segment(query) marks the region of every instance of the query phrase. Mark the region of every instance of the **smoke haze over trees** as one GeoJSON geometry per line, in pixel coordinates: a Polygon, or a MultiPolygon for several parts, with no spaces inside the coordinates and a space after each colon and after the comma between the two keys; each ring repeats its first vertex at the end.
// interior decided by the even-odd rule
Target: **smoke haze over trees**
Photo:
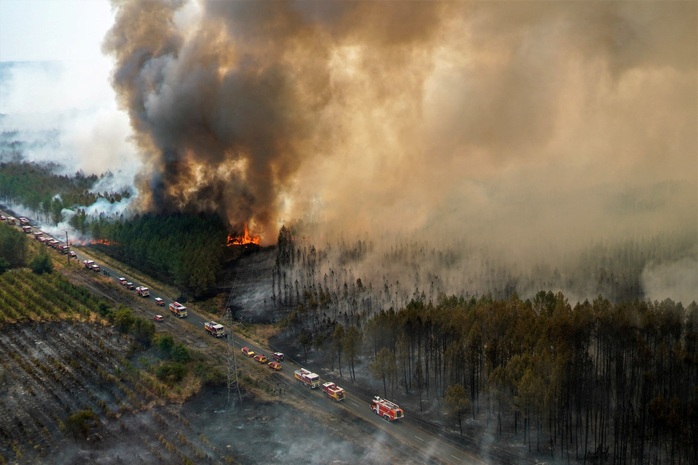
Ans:
{"type": "MultiPolygon", "coordinates": [[[[698,280],[698,210],[696,84],[696,13],[687,2],[594,5],[546,2],[542,4],[435,2],[229,2],[155,0],[114,2],[115,23],[104,39],[104,51],[116,61],[111,80],[119,103],[129,118],[142,165],[124,157],[129,172],[137,172],[132,208],[151,213],[219,212],[235,230],[246,224],[268,244],[275,242],[280,226],[302,223],[305,242],[332,255],[336,243],[371,243],[352,264],[354,274],[377,286],[384,276],[368,276],[366,270],[379,269],[384,257],[421,257],[419,277],[385,275],[388,282],[415,282],[426,288],[438,275],[444,292],[507,295],[513,290],[562,289],[572,300],[594,296],[599,292],[614,300],[629,296],[693,301],[698,280]],[[597,263],[604,250],[623,259],[597,263]],[[577,273],[578,265],[594,272],[577,273]]],[[[116,143],[117,131],[90,130],[96,137],[84,137],[85,113],[73,126],[70,139],[81,144],[65,145],[65,123],[54,127],[46,122],[46,110],[57,109],[63,121],[76,122],[64,102],[49,94],[47,82],[29,73],[25,64],[3,65],[2,128],[27,128],[33,121],[47,137],[15,146],[27,158],[46,152],[63,160],[65,148],[72,148],[84,167],[123,157],[123,140],[116,143]],[[20,100],[30,88],[40,89],[42,99],[20,100]]],[[[79,70],[46,67],[53,76],[74,78],[79,70]]],[[[92,118],[103,127],[122,129],[108,118],[92,118]]]]}
{"type": "Polygon", "coordinates": [[[398,231],[439,239],[462,236],[527,255],[560,252],[588,244],[587,238],[615,239],[696,230],[696,12],[690,2],[628,4],[437,2],[222,2],[118,1],[116,23],[105,40],[105,50],[117,58],[113,81],[121,105],[127,110],[147,167],[139,181],[145,207],[155,210],[220,211],[236,227],[248,222],[271,243],[281,223],[301,219],[318,224],[318,232],[380,235],[398,231]]]}

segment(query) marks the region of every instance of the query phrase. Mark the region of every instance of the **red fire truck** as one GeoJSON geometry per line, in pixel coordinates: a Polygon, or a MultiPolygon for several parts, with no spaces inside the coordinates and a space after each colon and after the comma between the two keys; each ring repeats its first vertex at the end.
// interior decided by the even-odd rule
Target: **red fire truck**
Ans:
{"type": "Polygon", "coordinates": [[[372,411],[374,411],[377,415],[381,416],[388,421],[394,421],[404,417],[404,413],[402,409],[396,404],[392,402],[385,399],[380,398],[379,396],[375,396],[371,402],[370,406],[372,411]]]}
{"type": "Polygon", "coordinates": [[[331,398],[336,401],[340,401],[344,400],[345,396],[344,389],[332,382],[326,382],[322,384],[322,389],[330,399],[331,398]]]}

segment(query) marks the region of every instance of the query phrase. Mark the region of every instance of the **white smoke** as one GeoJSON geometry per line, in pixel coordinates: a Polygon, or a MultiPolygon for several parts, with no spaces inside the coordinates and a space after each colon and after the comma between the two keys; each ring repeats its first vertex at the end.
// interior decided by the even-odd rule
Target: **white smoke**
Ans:
{"type": "Polygon", "coordinates": [[[668,298],[686,305],[692,302],[698,302],[698,256],[683,257],[679,260],[666,263],[653,263],[649,265],[643,270],[642,277],[642,284],[648,299],[655,301],[662,301],[668,298]]]}
{"type": "Polygon", "coordinates": [[[0,106],[3,116],[0,120],[0,132],[16,132],[12,140],[24,141],[22,156],[26,161],[59,163],[64,169],[65,174],[74,174],[78,169],[87,174],[101,174],[109,170],[120,178],[117,184],[129,186],[133,185],[133,176],[139,170],[140,163],[129,141],[131,131],[126,115],[117,109],[113,92],[109,84],[110,63],[108,59],[69,63],[41,62],[1,63],[3,75],[0,84],[0,106]]]}

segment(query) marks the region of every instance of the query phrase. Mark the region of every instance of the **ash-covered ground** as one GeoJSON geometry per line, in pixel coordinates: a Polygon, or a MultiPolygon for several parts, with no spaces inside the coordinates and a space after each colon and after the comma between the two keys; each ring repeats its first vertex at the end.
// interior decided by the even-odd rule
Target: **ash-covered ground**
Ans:
{"type": "Polygon", "coordinates": [[[224,275],[222,287],[231,287],[232,308],[235,318],[243,322],[251,323],[272,322],[277,321],[283,317],[285,310],[275,301],[272,290],[273,286],[273,273],[276,257],[276,247],[265,247],[249,246],[239,250],[240,257],[231,263],[231,266],[224,275]]]}
{"type": "Polygon", "coordinates": [[[153,395],[146,379],[133,373],[135,362],[128,353],[129,342],[111,328],[96,324],[61,322],[6,325],[0,335],[0,347],[4,352],[0,372],[0,462],[20,464],[91,464],[232,463],[253,465],[280,464],[371,464],[410,463],[409,458],[398,449],[385,450],[384,439],[363,422],[330,415],[316,416],[281,401],[260,401],[247,392],[229,404],[226,387],[206,388],[182,404],[167,402],[153,395]],[[84,437],[75,437],[64,429],[70,415],[89,409],[96,415],[84,437]]]}
{"type": "Polygon", "coordinates": [[[386,443],[387,438],[365,423],[335,416],[323,417],[322,421],[307,412],[280,402],[263,402],[245,398],[241,402],[236,399],[231,408],[218,408],[226,404],[227,392],[225,388],[206,390],[182,406],[182,414],[189,422],[192,430],[205,436],[220,448],[234,451],[235,463],[255,465],[268,464],[310,465],[317,464],[370,464],[413,463],[407,454],[386,443]]]}

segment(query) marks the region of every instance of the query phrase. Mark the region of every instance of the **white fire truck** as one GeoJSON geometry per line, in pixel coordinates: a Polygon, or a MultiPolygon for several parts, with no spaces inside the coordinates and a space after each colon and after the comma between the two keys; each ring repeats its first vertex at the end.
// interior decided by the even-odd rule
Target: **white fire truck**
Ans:
{"type": "Polygon", "coordinates": [[[227,337],[224,326],[213,321],[209,321],[204,323],[204,328],[209,334],[218,338],[227,337]]]}
{"type": "Polygon", "coordinates": [[[327,382],[322,384],[322,389],[325,394],[330,398],[336,401],[341,401],[345,399],[345,393],[344,389],[332,382],[327,382]]]}
{"type": "Polygon", "coordinates": [[[136,291],[139,296],[144,297],[149,297],[149,290],[148,288],[143,286],[138,286],[140,287],[136,287],[136,291]]]}
{"type": "Polygon", "coordinates": [[[93,260],[87,259],[83,261],[83,264],[86,269],[90,269],[94,271],[99,272],[100,271],[100,267],[93,260]]]}
{"type": "Polygon", "coordinates": [[[318,374],[313,373],[306,369],[302,368],[301,369],[294,371],[294,378],[298,380],[299,383],[303,384],[309,388],[313,389],[317,388],[320,384],[320,379],[318,374]]]}
{"type": "Polygon", "coordinates": [[[169,305],[169,309],[172,313],[180,318],[184,318],[187,317],[187,312],[186,307],[175,301],[176,302],[171,302],[169,305]]]}
{"type": "Polygon", "coordinates": [[[371,402],[370,406],[372,411],[374,411],[377,415],[381,416],[388,421],[394,421],[404,417],[404,413],[402,409],[396,404],[392,402],[385,399],[380,398],[379,396],[375,396],[371,402]]]}

